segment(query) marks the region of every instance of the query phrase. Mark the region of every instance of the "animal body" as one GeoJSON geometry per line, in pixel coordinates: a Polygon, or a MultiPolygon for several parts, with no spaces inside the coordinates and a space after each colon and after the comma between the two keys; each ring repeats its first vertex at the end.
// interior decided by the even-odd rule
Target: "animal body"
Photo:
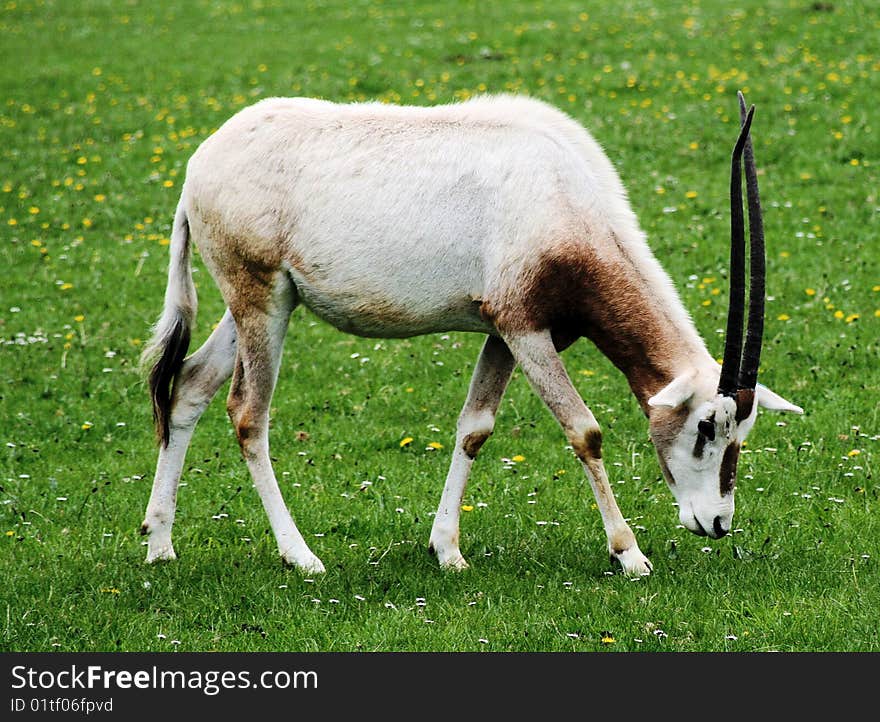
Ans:
{"type": "MultiPolygon", "coordinates": [[[[584,468],[601,514],[610,554],[630,576],[648,574],[652,568],[617,506],[604,466],[600,425],[572,384],[558,353],[583,336],[591,340],[623,373],[647,418],[662,471],[677,501],[681,523],[694,532],[718,538],[730,530],[738,449],[754,422],[758,407],[799,412],[799,408],[757,383],[739,384],[742,312],[733,313],[724,370],[713,359],[644,237],[613,165],[587,131],[567,115],[537,100],[513,96],[486,96],[453,105],[406,107],[370,103],[345,105],[305,98],[270,98],[241,111],[203,142],[190,160],[174,221],[164,309],[145,354],[160,445],[156,474],[142,529],[148,536],[148,562],[175,558],[171,532],[184,457],[197,420],[221,385],[231,377],[227,408],[252,479],[264,506],[284,561],[310,573],[324,570],[285,506],[269,457],[269,410],[290,313],[300,303],[344,333],[392,338],[451,331],[477,332],[486,336],[458,422],[455,448],[430,535],[430,546],[444,568],[466,568],[459,544],[460,506],[471,465],[490,434],[507,383],[517,364],[558,422],[584,468]],[[196,301],[189,259],[195,242],[228,307],[205,345],[187,357],[196,301]]],[[[740,153],[748,151],[748,115],[734,154],[737,187],[740,153]]],[[[741,265],[743,241],[734,240],[733,266],[741,265]]]]}

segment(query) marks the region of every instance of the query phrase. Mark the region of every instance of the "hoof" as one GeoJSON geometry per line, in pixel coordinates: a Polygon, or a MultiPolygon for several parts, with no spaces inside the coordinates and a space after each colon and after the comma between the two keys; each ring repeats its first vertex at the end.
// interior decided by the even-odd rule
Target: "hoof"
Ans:
{"type": "Polygon", "coordinates": [[[159,562],[172,561],[177,559],[175,552],[172,545],[169,543],[166,545],[153,546],[152,544],[148,546],[148,553],[145,562],[151,564],[159,562]]]}
{"type": "Polygon", "coordinates": [[[320,559],[312,553],[307,556],[301,555],[286,554],[282,553],[281,557],[285,566],[293,567],[305,574],[320,574],[325,573],[326,569],[320,559]]]}
{"type": "Polygon", "coordinates": [[[630,578],[637,578],[647,576],[651,574],[653,568],[651,563],[639,549],[637,545],[635,545],[619,553],[611,552],[611,558],[616,560],[620,563],[624,575],[630,578]]]}
{"type": "Polygon", "coordinates": [[[458,572],[459,571],[463,571],[469,568],[469,565],[460,553],[456,556],[440,562],[441,569],[445,570],[458,572]]]}
{"type": "Polygon", "coordinates": [[[436,556],[442,570],[461,571],[470,567],[460,552],[457,546],[442,546],[431,541],[428,547],[428,551],[436,556]]]}

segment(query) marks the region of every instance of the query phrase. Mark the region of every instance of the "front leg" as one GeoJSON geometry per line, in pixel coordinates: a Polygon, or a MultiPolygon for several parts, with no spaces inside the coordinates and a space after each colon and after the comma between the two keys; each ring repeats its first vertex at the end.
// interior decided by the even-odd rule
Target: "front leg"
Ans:
{"type": "Polygon", "coordinates": [[[493,431],[496,413],[515,364],[512,355],[501,339],[490,336],[485,342],[474,370],[466,401],[458,419],[456,445],[444,488],[431,531],[429,549],[435,553],[441,566],[446,569],[464,570],[468,566],[459,549],[459,523],[461,502],[472,464],[480,448],[493,431]]]}
{"type": "Polygon", "coordinates": [[[628,576],[644,576],[650,573],[652,565],[640,550],[632,531],[624,519],[615,500],[602,460],[601,431],[595,418],[574,387],[555,348],[549,330],[505,336],[505,341],[534,389],[558,420],[586,472],[600,512],[606,534],[609,554],[621,564],[624,573],[628,576]]]}
{"type": "Polygon", "coordinates": [[[640,550],[634,534],[622,516],[610,486],[601,456],[601,434],[596,426],[595,448],[583,454],[579,452],[572,437],[569,438],[587,473],[603,522],[607,539],[609,556],[620,563],[624,574],[636,577],[649,575],[652,569],[652,564],[640,550]]]}

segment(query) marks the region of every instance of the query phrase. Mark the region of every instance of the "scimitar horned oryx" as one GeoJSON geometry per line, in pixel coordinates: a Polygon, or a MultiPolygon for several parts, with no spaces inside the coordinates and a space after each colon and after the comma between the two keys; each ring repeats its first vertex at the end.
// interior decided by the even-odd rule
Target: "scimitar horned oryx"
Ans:
{"type": "Polygon", "coordinates": [[[269,410],[291,311],[300,303],[341,331],[368,337],[398,338],[438,332],[467,331],[486,335],[457,424],[455,448],[430,535],[430,546],[443,568],[466,568],[459,544],[460,508],[471,465],[492,431],[505,388],[516,365],[559,422],[592,487],[607,537],[608,551],[628,575],[645,575],[652,569],[617,505],[603,464],[600,425],[573,385],[558,354],[580,337],[588,337],[624,374],[648,421],[661,469],[677,503],[681,523],[695,533],[719,538],[731,528],[737,458],[759,408],[800,413],[800,409],[757,382],[763,320],[764,248],[755,164],[749,134],[754,108],[746,112],[741,95],[742,125],[732,156],[730,305],[723,365],[713,360],[666,274],[647,245],[614,167],[593,138],[569,116],[538,100],[500,94],[437,107],[401,107],[377,103],[339,104],[313,99],[268,98],[238,113],[201,144],[190,160],[174,220],[164,309],[145,354],[160,449],[155,478],[142,529],[148,536],[147,562],[175,558],[171,533],[184,458],[197,420],[222,384],[232,377],[227,406],[246,464],[267,513],[283,560],[311,574],[325,568],[304,540],[284,502],[269,456],[269,410]],[[228,308],[203,347],[186,357],[196,308],[189,243],[195,243],[228,308]],[[751,286],[746,339],[743,345],[745,247],[740,168],[744,156],[749,213],[751,286]]]}

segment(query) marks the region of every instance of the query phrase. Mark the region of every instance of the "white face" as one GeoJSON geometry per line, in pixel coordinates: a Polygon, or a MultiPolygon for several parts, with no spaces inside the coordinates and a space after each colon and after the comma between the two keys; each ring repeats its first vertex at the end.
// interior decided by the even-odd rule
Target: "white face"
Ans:
{"type": "Polygon", "coordinates": [[[758,405],[768,410],[804,413],[801,409],[759,383],[751,400],[749,392],[740,392],[739,401],[716,393],[720,367],[690,371],[677,377],[648,401],[651,434],[665,478],[678,504],[680,523],[696,534],[716,538],[723,536],[731,529],[734,510],[734,492],[737,463],[741,446],[755,422],[758,405]],[[737,414],[737,402],[742,406],[737,414]]]}
{"type": "Polygon", "coordinates": [[[757,411],[757,402],[745,407],[741,411],[749,415],[737,422],[737,404],[734,399],[717,394],[706,400],[700,400],[696,394],[678,407],[651,409],[651,434],[666,481],[678,504],[680,523],[695,534],[717,538],[722,537],[731,529],[734,510],[734,492],[737,462],[742,443],[754,424],[757,411]]]}

